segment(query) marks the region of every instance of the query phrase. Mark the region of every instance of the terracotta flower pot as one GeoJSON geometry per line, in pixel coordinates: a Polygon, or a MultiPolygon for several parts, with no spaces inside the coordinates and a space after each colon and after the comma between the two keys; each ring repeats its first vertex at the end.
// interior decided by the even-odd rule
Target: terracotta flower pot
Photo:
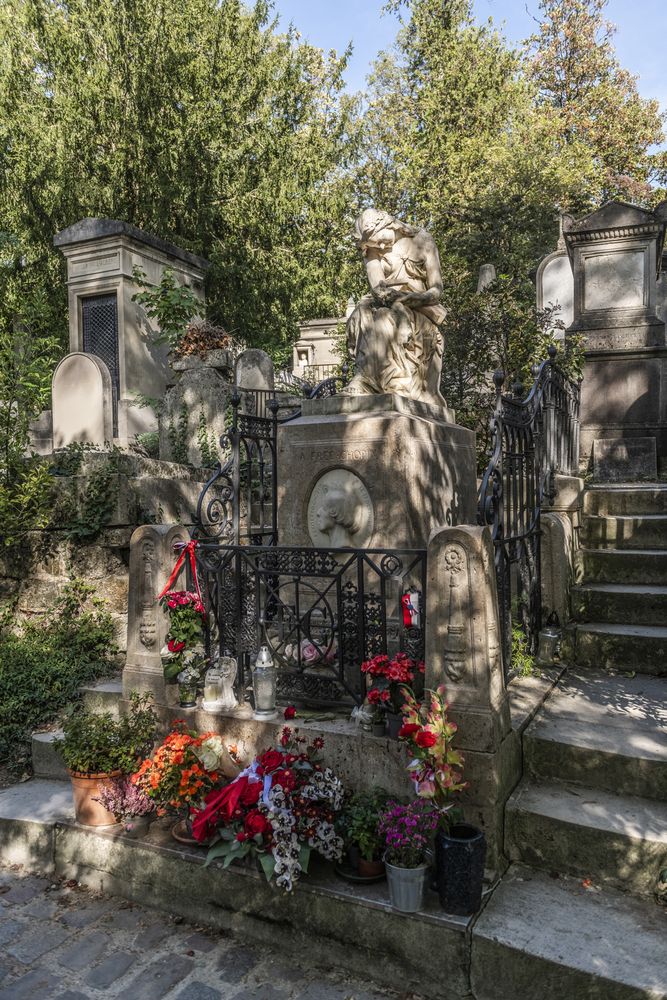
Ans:
{"type": "Polygon", "coordinates": [[[80,825],[95,827],[116,825],[116,818],[101,803],[92,799],[98,796],[101,788],[111,783],[111,779],[120,776],[122,772],[118,770],[110,773],[88,774],[69,770],[72,787],[76,820],[80,825]]]}
{"type": "Polygon", "coordinates": [[[358,863],[358,872],[361,877],[378,877],[385,873],[385,865],[383,860],[378,860],[368,861],[361,857],[360,856],[358,863]]]}

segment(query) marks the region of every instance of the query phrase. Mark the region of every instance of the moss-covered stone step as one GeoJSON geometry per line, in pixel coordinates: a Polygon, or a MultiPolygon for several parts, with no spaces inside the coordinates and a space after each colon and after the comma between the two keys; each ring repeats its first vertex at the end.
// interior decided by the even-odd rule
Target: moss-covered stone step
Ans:
{"type": "Polygon", "coordinates": [[[614,624],[597,622],[577,625],[575,631],[574,661],[576,665],[630,673],[635,672],[657,676],[667,676],[667,626],[657,626],[614,624]]]}
{"type": "Polygon", "coordinates": [[[582,549],[583,583],[622,583],[658,585],[667,585],[667,551],[660,551],[644,549],[636,550],[604,549],[582,549]]]}
{"type": "Polygon", "coordinates": [[[583,543],[590,548],[637,549],[646,549],[667,550],[667,514],[628,515],[605,516],[589,515],[585,517],[583,529],[583,543]]]}
{"type": "Polygon", "coordinates": [[[614,793],[577,784],[524,779],[508,801],[506,812],[506,853],[510,859],[549,872],[555,872],[600,882],[640,895],[650,896],[667,856],[667,803],[614,793]]]}
{"type": "Polygon", "coordinates": [[[597,583],[575,586],[571,589],[571,608],[573,618],[580,622],[600,622],[624,624],[637,624],[654,625],[662,623],[667,624],[667,586],[642,584],[606,583],[597,583]]]}
{"type": "Polygon", "coordinates": [[[613,792],[667,801],[667,679],[638,675],[632,678],[593,670],[571,671],[562,678],[523,736],[524,770],[536,779],[559,779],[613,792]]]}
{"type": "Polygon", "coordinates": [[[611,889],[582,885],[582,880],[542,873],[516,865],[511,868],[477,921],[472,938],[471,983],[475,1000],[595,1000],[663,1000],[667,993],[667,964],[665,960],[665,913],[652,902],[637,899],[611,889]]]}
{"type": "Polygon", "coordinates": [[[622,515],[667,514],[667,484],[620,484],[615,486],[608,485],[587,487],[584,493],[584,513],[595,515],[622,515]]]}

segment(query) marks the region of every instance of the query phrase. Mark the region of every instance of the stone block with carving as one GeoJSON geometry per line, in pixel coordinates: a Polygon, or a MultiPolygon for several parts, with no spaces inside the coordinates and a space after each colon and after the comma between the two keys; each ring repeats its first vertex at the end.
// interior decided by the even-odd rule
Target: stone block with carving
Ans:
{"type": "Polygon", "coordinates": [[[459,727],[456,744],[460,749],[490,752],[496,751],[510,730],[510,718],[502,662],[493,547],[490,531],[487,527],[458,526],[436,529],[429,540],[426,615],[426,687],[433,688],[445,684],[452,717],[459,727]]]}

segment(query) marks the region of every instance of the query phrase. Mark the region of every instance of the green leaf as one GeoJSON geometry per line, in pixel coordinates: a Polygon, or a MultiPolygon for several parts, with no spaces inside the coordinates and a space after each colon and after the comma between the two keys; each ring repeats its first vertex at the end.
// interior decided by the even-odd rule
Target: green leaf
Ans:
{"type": "Polygon", "coordinates": [[[311,848],[307,845],[301,845],[299,852],[299,863],[304,873],[307,873],[311,854],[311,848]]]}
{"type": "Polygon", "coordinates": [[[258,855],[267,882],[269,882],[273,876],[275,868],[275,860],[273,856],[270,852],[258,853],[258,855]]]}

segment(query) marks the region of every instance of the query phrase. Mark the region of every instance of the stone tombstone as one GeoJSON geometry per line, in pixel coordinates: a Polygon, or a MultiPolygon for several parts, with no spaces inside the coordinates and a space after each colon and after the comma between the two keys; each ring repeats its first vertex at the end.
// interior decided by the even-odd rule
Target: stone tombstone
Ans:
{"type": "Polygon", "coordinates": [[[275,386],[273,361],[267,353],[259,349],[248,349],[240,354],[236,360],[234,380],[238,388],[253,390],[273,391],[275,386]]]}
{"type": "MultiPolygon", "coordinates": [[[[169,628],[169,618],[156,599],[169,577],[177,558],[174,548],[176,542],[189,542],[189,535],[184,527],[172,525],[142,525],[133,532],[130,543],[127,655],[123,675],[123,697],[128,698],[130,691],[151,692],[160,704],[164,704],[166,698],[161,654],[169,628]]],[[[175,589],[184,589],[185,569],[181,581],[176,582],[175,589]]]]}
{"type": "Polygon", "coordinates": [[[652,437],[634,437],[632,438],[596,439],[593,443],[593,473],[596,480],[625,482],[637,479],[657,479],[656,439],[652,437]]]}
{"type": "Polygon", "coordinates": [[[53,449],[61,449],[74,442],[89,444],[100,448],[109,447],[113,440],[112,384],[109,370],[102,360],[94,355],[76,352],[68,355],[62,359],[56,368],[52,380],[52,417],[53,449]]]}
{"type": "Polygon", "coordinates": [[[662,304],[662,286],[659,282],[667,217],[667,201],[652,211],[616,201],[579,220],[563,217],[563,236],[574,274],[574,319],[567,332],[583,334],[585,343],[585,365],[581,396],[581,459],[584,466],[592,464],[594,441],[654,437],[659,465],[667,459],[667,345],[664,316],[659,314],[662,304]]]}
{"type": "Polygon", "coordinates": [[[510,731],[510,717],[503,669],[492,537],[488,527],[457,526],[440,528],[431,535],[428,546],[428,565],[426,609],[425,685],[432,689],[445,684],[452,715],[458,726],[457,748],[493,753],[510,731]]]}
{"type": "Polygon", "coordinates": [[[157,418],[151,407],[141,405],[139,397],[161,399],[170,380],[166,345],[156,345],[150,335],[156,330],[155,322],[148,317],[143,306],[132,301],[138,288],[133,278],[134,267],[140,268],[150,283],[158,285],[167,266],[180,284],[187,284],[201,300],[203,312],[205,302],[203,283],[209,265],[206,260],[122,221],[109,219],[87,218],[73,224],[54,236],[54,244],[66,257],[69,310],[70,351],[91,353],[101,357],[110,372],[114,404],[114,439],[122,446],[127,446],[137,434],[157,430],[157,418]]]}
{"type": "Polygon", "coordinates": [[[218,458],[222,455],[221,440],[227,429],[228,406],[231,396],[234,361],[230,353],[223,350],[209,351],[205,357],[192,356],[171,362],[177,382],[165,392],[159,419],[159,457],[165,461],[186,461],[197,468],[210,466],[210,456],[218,458]]]}
{"type": "Polygon", "coordinates": [[[555,318],[563,323],[564,328],[558,328],[554,327],[551,331],[557,339],[564,339],[564,331],[572,324],[574,317],[574,279],[571,264],[566,249],[559,249],[542,260],[537,271],[536,282],[536,305],[538,312],[553,306],[561,307],[555,318]]]}
{"type": "Polygon", "coordinates": [[[360,548],[425,548],[432,530],[446,524],[475,523],[477,507],[475,433],[448,421],[443,407],[436,407],[392,393],[351,397],[339,396],[303,401],[301,416],[278,427],[278,535],[281,545],[336,547],[342,544],[360,548]],[[324,487],[338,482],[353,490],[346,498],[339,493],[333,497],[338,526],[327,516],[324,487]],[[350,505],[358,512],[358,521],[349,514],[350,505]]]}

